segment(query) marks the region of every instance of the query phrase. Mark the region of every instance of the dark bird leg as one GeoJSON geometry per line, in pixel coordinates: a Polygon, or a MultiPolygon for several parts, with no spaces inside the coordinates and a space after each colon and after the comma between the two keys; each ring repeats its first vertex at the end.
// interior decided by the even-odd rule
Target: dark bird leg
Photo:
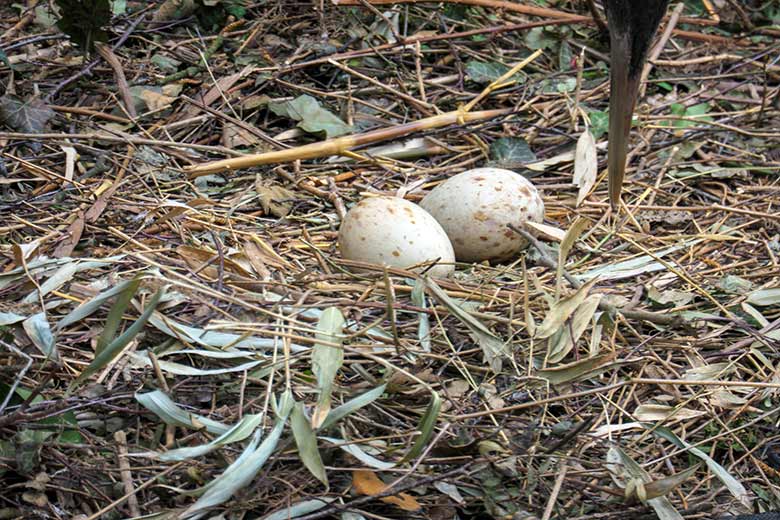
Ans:
{"type": "Polygon", "coordinates": [[[618,209],[625,171],[631,122],[635,106],[642,73],[650,45],[668,5],[668,0],[606,0],[605,5],[610,32],[611,48],[611,81],[608,156],[608,178],[610,203],[613,209],[618,209]]]}

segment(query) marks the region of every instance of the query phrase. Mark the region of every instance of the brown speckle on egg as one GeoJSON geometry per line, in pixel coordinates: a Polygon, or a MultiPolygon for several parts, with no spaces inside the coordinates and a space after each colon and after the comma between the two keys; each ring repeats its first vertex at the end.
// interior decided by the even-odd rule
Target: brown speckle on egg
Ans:
{"type": "Polygon", "coordinates": [[[526,178],[512,171],[495,168],[477,168],[456,175],[435,187],[419,204],[438,220],[451,240],[457,259],[465,262],[502,261],[514,257],[527,245],[512,231],[505,227],[508,222],[520,227],[527,220],[542,222],[544,213],[544,205],[536,189],[526,178]]]}

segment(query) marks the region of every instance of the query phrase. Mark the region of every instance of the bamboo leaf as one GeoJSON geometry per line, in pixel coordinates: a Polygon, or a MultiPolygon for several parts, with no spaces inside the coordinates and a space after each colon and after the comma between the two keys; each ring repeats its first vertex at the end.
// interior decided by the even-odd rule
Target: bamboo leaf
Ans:
{"type": "Polygon", "coordinates": [[[586,299],[591,288],[595,285],[597,278],[593,278],[582,286],[572,295],[554,304],[546,316],[541,325],[536,329],[536,339],[542,339],[550,337],[558,331],[572,314],[586,299]]]}
{"type": "MultiPolygon", "coordinates": [[[[274,451],[282,434],[290,410],[290,406],[280,406],[280,415],[270,433],[260,442],[262,431],[256,431],[251,442],[240,456],[218,477],[192,494],[202,494],[198,500],[183,513],[182,518],[190,518],[219,505],[231,498],[235,493],[246,486],[251,482],[274,451]]],[[[290,396],[282,395],[282,403],[290,403],[290,396]]]]}
{"type": "Polygon", "coordinates": [[[124,290],[118,293],[116,301],[109,312],[103,331],[97,341],[95,355],[99,355],[104,349],[115,337],[117,331],[122,321],[123,315],[140,284],[141,279],[137,278],[126,285],[124,290]]]}
{"type": "Polygon", "coordinates": [[[325,310],[318,321],[316,337],[317,341],[312,349],[312,370],[317,379],[318,400],[312,416],[312,428],[319,428],[325,420],[330,411],[333,386],[337,373],[343,363],[344,352],[341,346],[343,342],[343,331],[345,320],[339,308],[332,307],[325,310]],[[339,346],[332,346],[333,342],[339,346]]]}
{"type": "Polygon", "coordinates": [[[361,408],[373,402],[383,394],[387,384],[383,384],[356,397],[350,400],[338,407],[332,410],[323,423],[320,428],[322,430],[326,429],[335,424],[341,419],[361,408]]]}
{"type": "Polygon", "coordinates": [[[734,497],[749,510],[752,510],[752,497],[745,487],[723,467],[701,450],[693,446],[681,439],[669,429],[665,427],[661,427],[645,426],[655,434],[667,440],[679,448],[685,449],[691,454],[703,460],[710,470],[729,490],[734,497]]]}
{"type": "Polygon", "coordinates": [[[237,423],[223,434],[208,443],[198,446],[175,449],[159,454],[158,459],[164,461],[179,461],[204,455],[222,446],[243,440],[250,436],[263,419],[263,414],[252,414],[245,416],[237,423]]]}
{"type": "Polygon", "coordinates": [[[212,420],[200,415],[194,414],[186,411],[180,407],[166,394],[160,390],[143,393],[136,393],[135,398],[140,404],[156,415],[167,424],[192,429],[198,429],[205,428],[209,433],[222,435],[228,431],[229,427],[217,421],[212,420]]]}
{"type": "Polygon", "coordinates": [[[60,330],[69,325],[81,321],[95,312],[107,301],[123,292],[132,284],[142,279],[142,277],[137,277],[132,280],[124,281],[119,283],[113,287],[102,292],[90,299],[84,302],[60,320],[55,327],[55,330],[60,330]]]}
{"type": "Polygon", "coordinates": [[[468,327],[477,340],[483,352],[484,358],[494,372],[499,373],[502,367],[502,357],[508,356],[505,343],[495,335],[481,322],[467,312],[447,295],[445,291],[441,289],[436,282],[425,276],[425,283],[435,298],[448,308],[452,314],[468,327]]]}
{"type": "Polygon", "coordinates": [[[335,500],[336,500],[336,497],[324,497],[303,501],[295,504],[289,507],[278,510],[261,518],[260,520],[284,520],[293,519],[303,515],[317,511],[323,508],[335,500]]]}
{"type": "Polygon", "coordinates": [[[151,299],[148,303],[146,308],[138,319],[121,335],[115,339],[101,351],[73,382],[69,388],[70,392],[88,377],[104,367],[114,359],[135,336],[142,330],[164,293],[164,289],[160,289],[151,299]]]}
{"type": "MultiPolygon", "coordinates": [[[[418,328],[418,338],[423,351],[426,352],[431,352],[430,326],[430,322],[428,314],[424,312],[419,312],[418,315],[419,319],[418,328]]],[[[411,299],[412,303],[421,308],[426,309],[426,302],[424,290],[425,285],[422,279],[418,278],[415,281],[411,295],[411,299]]]]}
{"type": "Polygon", "coordinates": [[[587,127],[581,135],[576,146],[574,166],[573,184],[579,188],[576,206],[579,206],[588,194],[596,181],[598,170],[598,161],[596,143],[593,135],[587,127]]]}
{"type": "Polygon", "coordinates": [[[560,290],[562,286],[564,269],[570,251],[581,234],[588,224],[588,220],[580,217],[576,220],[566,232],[559,248],[557,271],[556,278],[557,282],[556,287],[556,300],[560,295],[560,290]]]}
{"type": "Polygon", "coordinates": [[[406,462],[415,458],[421,454],[428,441],[432,436],[441,407],[442,402],[438,393],[432,391],[432,399],[420,421],[418,428],[420,433],[413,446],[407,454],[403,457],[402,462],[406,462]]]}
{"type": "Polygon", "coordinates": [[[291,427],[293,435],[295,439],[299,454],[304,465],[311,473],[327,487],[328,483],[326,471],[319,452],[316,437],[310,423],[306,418],[303,407],[303,403],[298,402],[294,405],[291,416],[291,427]]]}
{"type": "Polygon", "coordinates": [[[45,312],[40,312],[25,320],[22,325],[27,335],[36,347],[47,357],[55,361],[59,360],[59,354],[56,345],[56,341],[48,322],[45,312]]]}

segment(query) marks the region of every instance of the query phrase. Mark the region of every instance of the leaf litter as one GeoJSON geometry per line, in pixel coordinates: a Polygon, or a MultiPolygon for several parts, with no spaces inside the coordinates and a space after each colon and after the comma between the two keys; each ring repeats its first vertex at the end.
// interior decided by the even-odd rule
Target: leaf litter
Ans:
{"type": "Polygon", "coordinates": [[[514,518],[545,516],[618,518],[708,516],[780,508],[774,494],[780,324],[780,230],[778,70],[770,49],[777,32],[770,8],[745,11],[751,39],[742,38],[740,13],[719,4],[722,24],[688,4],[652,69],[635,120],[624,200],[629,213],[609,214],[606,201],[607,48],[582,5],[521,2],[465,8],[463,4],[380,6],[354,0],[327,1],[322,12],[288,2],[139,2],[68,0],[23,10],[0,4],[0,73],[5,90],[0,100],[0,243],[1,475],[15,483],[0,492],[14,517],[50,516],[54,489],[60,516],[316,518],[514,518]],[[400,195],[417,203],[434,184],[466,169],[491,164],[510,168],[533,179],[545,199],[545,222],[527,228],[545,247],[542,255],[533,244],[515,263],[463,265],[447,280],[396,269],[357,269],[341,258],[335,241],[343,211],[368,195],[400,195]],[[285,160],[192,179],[184,167],[256,152],[287,153],[285,160]],[[301,157],[295,149],[336,137],[341,146],[301,157]],[[105,39],[120,70],[90,51],[105,39]],[[557,23],[510,32],[507,24],[536,24],[543,19],[557,23]],[[524,70],[501,79],[536,50],[541,51],[524,70]],[[97,14],[87,23],[79,18],[85,4],[97,14]],[[580,41],[586,47],[581,75],[577,65],[580,41]],[[468,118],[478,111],[496,109],[488,119],[468,118]],[[417,124],[447,114],[447,124],[417,124]]]}

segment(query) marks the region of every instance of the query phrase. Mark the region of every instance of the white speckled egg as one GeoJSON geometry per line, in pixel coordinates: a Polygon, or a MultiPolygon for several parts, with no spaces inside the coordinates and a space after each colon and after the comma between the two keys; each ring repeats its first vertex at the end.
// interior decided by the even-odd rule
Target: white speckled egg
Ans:
{"type": "Polygon", "coordinates": [[[383,196],[364,199],[348,211],[340,226],[338,242],[341,253],[346,259],[402,268],[406,268],[437,260],[443,264],[435,266],[428,271],[431,275],[441,277],[450,274],[454,269],[454,254],[452,245],[441,225],[429,214],[418,206],[401,198],[383,196]]]}
{"type": "Polygon", "coordinates": [[[432,190],[421,202],[421,207],[430,213],[442,226],[450,239],[457,259],[466,262],[477,262],[486,260],[495,262],[511,259],[528,246],[527,241],[506,227],[509,222],[519,227],[526,221],[543,222],[544,204],[535,186],[523,176],[512,171],[498,168],[477,168],[455,175],[432,190]]]}

